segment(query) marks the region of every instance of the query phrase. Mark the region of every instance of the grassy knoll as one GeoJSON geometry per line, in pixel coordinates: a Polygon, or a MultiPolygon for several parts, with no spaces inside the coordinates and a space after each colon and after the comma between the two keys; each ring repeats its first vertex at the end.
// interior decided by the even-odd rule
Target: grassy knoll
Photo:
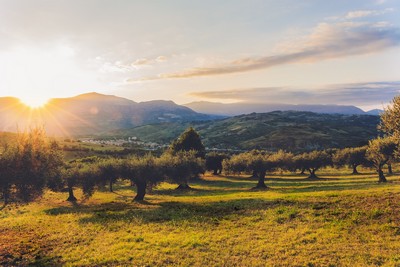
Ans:
{"type": "Polygon", "coordinates": [[[400,266],[400,179],[396,176],[387,177],[390,183],[378,185],[375,173],[354,176],[342,174],[338,176],[333,169],[319,174],[326,179],[318,181],[306,181],[303,176],[287,174],[277,174],[270,176],[266,183],[272,188],[267,191],[256,191],[248,190],[257,182],[245,177],[205,176],[203,180],[192,184],[195,190],[187,192],[177,192],[174,185],[164,183],[153,189],[144,203],[132,203],[134,192],[124,183],[117,184],[115,193],[98,192],[89,200],[81,201],[74,205],[64,201],[67,197],[66,193],[47,193],[39,202],[26,205],[9,206],[0,211],[0,265],[40,265],[97,266],[101,265],[120,266],[334,266],[400,266]]]}

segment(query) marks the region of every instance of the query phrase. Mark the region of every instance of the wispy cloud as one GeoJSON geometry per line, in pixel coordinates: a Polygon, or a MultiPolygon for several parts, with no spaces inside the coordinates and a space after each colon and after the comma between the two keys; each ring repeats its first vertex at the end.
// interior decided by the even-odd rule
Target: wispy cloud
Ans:
{"type": "Polygon", "coordinates": [[[360,83],[340,84],[324,86],[317,88],[302,88],[280,87],[269,87],[257,88],[237,89],[218,91],[194,92],[190,93],[191,96],[207,99],[214,100],[233,99],[239,101],[258,103],[275,103],[298,104],[345,104],[366,106],[365,105],[388,103],[394,96],[400,94],[400,80],[393,82],[380,82],[360,83]]]}
{"type": "Polygon", "coordinates": [[[165,62],[167,61],[167,57],[165,56],[159,56],[155,58],[142,58],[138,59],[131,63],[131,66],[137,69],[143,67],[147,66],[151,66],[158,63],[165,62]]]}
{"type": "Polygon", "coordinates": [[[378,16],[383,15],[390,12],[392,12],[395,10],[392,8],[385,8],[387,9],[379,10],[357,10],[349,12],[345,15],[345,18],[348,19],[354,19],[372,16],[378,16]]]}
{"type": "Polygon", "coordinates": [[[154,63],[152,62],[154,61],[146,58],[142,58],[135,60],[132,64],[132,66],[150,65],[150,64],[154,63]]]}
{"type": "Polygon", "coordinates": [[[135,60],[131,63],[126,63],[121,61],[117,61],[113,63],[104,61],[102,57],[97,57],[96,60],[100,65],[99,71],[103,73],[109,73],[114,72],[127,73],[140,69],[151,67],[159,63],[165,62],[169,59],[165,56],[159,56],[155,58],[140,58],[135,60]]]}
{"type": "Polygon", "coordinates": [[[174,79],[217,75],[239,73],[269,68],[281,65],[289,64],[317,62],[329,59],[346,57],[367,54],[377,52],[400,45],[400,30],[387,24],[381,23],[378,28],[374,23],[353,22],[348,21],[337,23],[321,23],[315,27],[309,35],[299,40],[292,41],[295,45],[279,54],[274,55],[239,59],[220,65],[188,69],[180,72],[166,73],[160,74],[156,76],[139,79],[128,79],[127,82],[133,82],[163,79],[174,79]]]}

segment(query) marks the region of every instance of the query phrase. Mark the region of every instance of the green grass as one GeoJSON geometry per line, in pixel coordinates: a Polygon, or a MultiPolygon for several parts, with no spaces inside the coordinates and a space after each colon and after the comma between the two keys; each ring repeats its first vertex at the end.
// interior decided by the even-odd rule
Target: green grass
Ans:
{"type": "MultiPolygon", "coordinates": [[[[320,173],[324,180],[308,181],[302,176],[290,174],[274,174],[266,180],[271,190],[263,191],[249,190],[257,182],[244,176],[205,176],[203,180],[192,183],[195,190],[187,192],[174,191],[176,185],[163,183],[153,189],[152,193],[148,194],[144,203],[131,202],[135,192],[124,182],[117,184],[115,193],[98,192],[91,198],[73,205],[65,201],[66,193],[47,192],[39,202],[23,205],[11,205],[0,211],[0,265],[39,265],[96,266],[102,265],[117,266],[321,266],[400,266],[400,178],[390,175],[388,184],[378,184],[376,175],[372,173],[354,176],[332,170],[325,170],[320,173]]],[[[76,195],[82,200],[79,190],[76,195]]]]}

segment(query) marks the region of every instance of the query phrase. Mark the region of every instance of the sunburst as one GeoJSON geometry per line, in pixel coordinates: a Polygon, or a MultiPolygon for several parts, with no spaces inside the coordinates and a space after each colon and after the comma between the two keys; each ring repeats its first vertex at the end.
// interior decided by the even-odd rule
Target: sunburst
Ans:
{"type": "Polygon", "coordinates": [[[33,109],[44,107],[48,102],[49,100],[48,98],[39,96],[34,96],[36,97],[20,97],[20,101],[25,105],[33,109]]]}

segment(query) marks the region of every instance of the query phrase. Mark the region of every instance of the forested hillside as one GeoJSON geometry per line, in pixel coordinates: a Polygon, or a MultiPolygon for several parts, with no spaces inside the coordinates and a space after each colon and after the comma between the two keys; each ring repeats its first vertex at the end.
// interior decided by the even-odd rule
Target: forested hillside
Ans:
{"type": "Polygon", "coordinates": [[[255,113],[233,117],[221,120],[211,121],[202,121],[187,123],[168,123],[147,125],[125,130],[113,131],[108,135],[122,137],[135,136],[145,141],[168,143],[178,136],[187,126],[193,126],[202,136],[204,144],[209,148],[232,149],[241,149],[246,150],[255,148],[272,150],[283,149],[293,151],[299,151],[329,148],[358,146],[367,144],[368,140],[378,136],[377,126],[380,117],[371,115],[320,114],[308,112],[284,111],[276,111],[268,113],[255,113]]]}

